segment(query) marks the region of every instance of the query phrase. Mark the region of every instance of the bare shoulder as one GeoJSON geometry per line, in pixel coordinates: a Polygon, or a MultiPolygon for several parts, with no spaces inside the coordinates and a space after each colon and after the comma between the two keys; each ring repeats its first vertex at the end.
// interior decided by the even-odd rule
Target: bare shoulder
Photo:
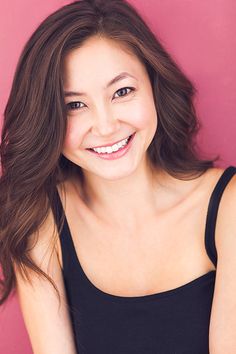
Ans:
{"type": "MultiPolygon", "coordinates": [[[[230,179],[227,184],[225,188],[222,196],[220,202],[217,219],[217,224],[216,233],[220,235],[220,226],[227,221],[228,222],[233,209],[235,210],[236,196],[236,171],[230,179]]],[[[202,176],[202,180],[200,183],[201,187],[209,188],[212,193],[215,186],[216,186],[219,180],[226,170],[222,168],[211,168],[205,172],[202,176]]],[[[232,218],[231,222],[236,222],[236,218],[232,218]]]]}
{"type": "MultiPolygon", "coordinates": [[[[224,191],[220,201],[218,213],[217,218],[217,222],[215,234],[215,240],[217,248],[218,253],[221,253],[222,248],[225,243],[228,239],[224,236],[229,230],[234,231],[236,228],[236,219],[235,215],[236,211],[236,172],[231,178],[227,184],[224,191]]],[[[212,168],[207,171],[205,175],[205,179],[203,181],[207,186],[211,185],[211,192],[213,189],[216,185],[220,178],[224,174],[225,169],[219,168],[212,168]]]]}
{"type": "Polygon", "coordinates": [[[49,214],[39,231],[30,238],[28,245],[29,256],[36,265],[51,278],[59,291],[61,302],[59,307],[57,294],[51,283],[44,277],[39,275],[33,271],[27,272],[29,279],[23,278],[15,265],[16,283],[16,290],[22,314],[34,353],[66,353],[75,354],[75,347],[69,312],[65,288],[61,269],[54,244],[55,227],[52,211],[50,210],[49,214]]]}
{"type": "MultiPolygon", "coordinates": [[[[202,190],[205,191],[209,198],[212,193],[218,182],[224,173],[225,169],[217,167],[212,167],[214,168],[209,168],[206,172],[199,177],[196,182],[197,186],[197,188],[202,190]]],[[[228,194],[226,191],[230,189],[235,183],[235,177],[232,177],[232,179],[226,189],[224,194],[228,194]]]]}
{"type": "Polygon", "coordinates": [[[210,353],[212,354],[231,353],[236,352],[236,340],[235,336],[236,330],[236,299],[235,295],[236,291],[236,216],[236,175],[235,173],[228,183],[223,193],[220,203],[217,218],[215,236],[215,241],[218,257],[216,273],[216,278],[214,295],[211,315],[210,330],[210,353]]]}
{"type": "Polygon", "coordinates": [[[216,244],[218,248],[218,252],[221,254],[227,245],[227,242],[231,242],[235,240],[236,242],[236,237],[231,240],[232,234],[236,232],[236,176],[236,172],[230,180],[227,185],[223,193],[220,203],[217,220],[216,231],[216,244]],[[230,234],[231,236],[226,237],[227,234],[230,234]]]}
{"type": "Polygon", "coordinates": [[[214,187],[217,183],[224,171],[224,169],[222,168],[216,167],[212,167],[214,168],[209,168],[200,178],[200,184],[201,184],[207,188],[208,185],[210,189],[214,188],[214,187]]]}

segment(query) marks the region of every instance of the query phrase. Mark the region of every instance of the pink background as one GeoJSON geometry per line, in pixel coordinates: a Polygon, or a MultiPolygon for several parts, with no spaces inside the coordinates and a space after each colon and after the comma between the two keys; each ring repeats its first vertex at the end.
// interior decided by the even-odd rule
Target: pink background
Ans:
{"type": "MultiPolygon", "coordinates": [[[[132,4],[138,8],[144,17],[180,66],[196,86],[198,91],[195,101],[198,115],[203,126],[199,138],[199,142],[204,152],[211,156],[220,154],[221,158],[218,164],[224,166],[231,164],[236,165],[236,119],[235,115],[236,109],[236,25],[235,21],[236,15],[236,0],[150,0],[146,1],[140,0],[128,0],[132,4]]],[[[3,0],[0,4],[0,46],[1,50],[0,63],[0,109],[1,123],[4,107],[8,97],[17,60],[24,44],[38,24],[50,13],[70,1],[52,0],[43,2],[38,0],[11,1],[3,0]]],[[[0,309],[0,353],[9,354],[28,354],[32,353],[31,347],[17,299],[14,293],[0,309]]]]}

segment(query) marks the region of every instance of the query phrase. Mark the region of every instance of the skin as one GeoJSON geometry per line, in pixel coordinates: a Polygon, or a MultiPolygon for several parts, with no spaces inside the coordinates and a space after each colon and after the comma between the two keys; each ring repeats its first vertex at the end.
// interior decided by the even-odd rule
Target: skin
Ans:
{"type": "MultiPolygon", "coordinates": [[[[204,242],[206,217],[210,196],[224,169],[212,168],[199,177],[189,181],[178,180],[159,170],[153,174],[147,166],[146,152],[158,125],[158,120],[149,79],[144,67],[137,58],[129,53],[119,44],[103,38],[93,37],[86,41],[82,47],[73,51],[65,58],[64,73],[64,91],[86,91],[87,96],[66,97],[66,103],[73,101],[83,102],[81,110],[68,112],[68,127],[63,152],[67,158],[82,167],[85,178],[83,189],[76,178],[65,182],[66,193],[63,205],[79,261],[86,276],[95,287],[110,294],[122,296],[139,296],[158,293],[173,289],[188,283],[215,269],[214,265],[207,254],[204,242]],[[128,154],[118,160],[110,161],[101,160],[90,154],[84,148],[109,143],[125,138],[136,130],[136,135],[133,145],[128,154]],[[133,74],[137,80],[126,78],[105,89],[106,83],[123,71],[133,74]],[[128,86],[135,87],[136,91],[122,98],[117,98],[117,90],[128,86]]],[[[209,334],[210,354],[236,353],[236,318],[235,314],[236,272],[236,221],[235,216],[236,194],[236,176],[234,176],[224,192],[218,212],[215,238],[218,260],[209,334]]],[[[62,252],[58,240],[58,259],[62,268],[62,252]]],[[[58,187],[60,195],[62,190],[58,187]]]]}
{"type": "MultiPolygon", "coordinates": [[[[83,189],[76,178],[67,181],[65,185],[66,189],[66,201],[64,208],[79,258],[85,272],[89,278],[97,287],[113,294],[130,295],[153,293],[183,284],[215,268],[205,251],[204,244],[204,229],[209,197],[222,171],[221,169],[210,169],[201,176],[189,181],[177,180],[161,170],[151,171],[147,162],[146,152],[158,126],[158,121],[150,81],[144,66],[137,57],[131,54],[117,42],[98,37],[92,37],[79,48],[70,52],[64,60],[63,77],[64,92],[76,91],[87,93],[64,98],[68,107],[73,107],[70,102],[78,102],[73,106],[82,108],[68,111],[68,126],[62,154],[82,168],[85,178],[83,189]],[[109,161],[98,158],[85,149],[94,146],[99,146],[125,138],[135,131],[137,131],[130,151],[120,159],[109,161]],[[127,72],[136,78],[126,78],[105,89],[107,83],[122,72],[127,72]],[[119,97],[120,88],[134,87],[135,91],[123,97],[119,97]],[[183,243],[188,251],[188,255],[183,255],[183,243]],[[114,274],[119,274],[119,278],[114,281],[114,274]]],[[[60,244],[58,244],[60,263],[62,264],[60,244]]]]}
{"type": "Polygon", "coordinates": [[[66,59],[64,71],[64,91],[80,91],[87,92],[86,96],[66,97],[66,103],[73,101],[82,101],[80,110],[68,111],[68,127],[63,152],[66,157],[83,168],[86,181],[86,194],[91,209],[102,217],[106,215],[116,223],[120,220],[125,220],[130,224],[134,224],[141,214],[139,205],[145,201],[145,211],[150,214],[155,208],[155,199],[153,195],[152,178],[146,159],[146,151],[155,133],[157,126],[157,115],[154,103],[151,85],[145,68],[136,57],[121,50],[120,46],[111,41],[97,38],[92,38],[86,42],[84,46],[71,52],[66,59]],[[101,146],[124,139],[135,131],[137,132],[130,151],[122,158],[111,161],[101,159],[85,150],[86,147],[101,146]],[[122,72],[127,72],[136,78],[128,77],[118,81],[105,90],[106,83],[122,72]],[[129,215],[123,211],[124,200],[130,211],[129,215]],[[133,87],[136,91],[120,90],[125,87],[133,87]]]}
{"type": "MultiPolygon", "coordinates": [[[[82,167],[85,177],[85,186],[81,187],[77,178],[69,179],[65,182],[65,201],[61,194],[61,186],[58,187],[78,259],[87,278],[97,289],[113,295],[126,296],[140,296],[159,293],[176,288],[199,278],[215,268],[207,254],[204,243],[205,221],[210,196],[223,170],[214,168],[209,170],[200,177],[189,181],[178,180],[159,170],[155,174],[150,171],[146,159],[146,151],[158,126],[158,122],[150,84],[146,71],[138,59],[128,53],[117,43],[95,37],[86,42],[82,47],[71,52],[65,59],[64,76],[64,91],[87,91],[87,96],[66,97],[66,102],[80,101],[85,108],[68,113],[68,126],[63,153],[70,160],[82,167]],[[90,154],[85,148],[112,142],[127,137],[133,131],[137,132],[133,145],[128,154],[118,160],[110,161],[101,160],[90,154]],[[132,73],[138,80],[127,78],[104,90],[107,82],[123,71],[132,73]],[[115,98],[117,90],[127,86],[135,87],[136,91],[122,98],[115,98]]],[[[49,282],[44,282],[37,277],[33,278],[34,288],[18,276],[18,294],[34,353],[76,353],[73,334],[66,299],[66,291],[62,273],[62,256],[59,237],[55,253],[52,249],[53,258],[46,247],[55,244],[50,242],[54,231],[54,219],[51,211],[46,222],[37,234],[32,239],[31,255],[36,264],[54,280],[63,299],[62,305],[59,310],[56,296],[49,282]],[[45,333],[49,334],[45,342],[45,333]]],[[[215,238],[218,257],[215,288],[209,332],[209,344],[210,354],[236,353],[236,296],[236,259],[235,255],[236,243],[236,220],[235,216],[236,196],[236,175],[225,189],[219,208],[215,238]]]]}
{"type": "MultiPolygon", "coordinates": [[[[78,108],[73,110],[68,108],[68,126],[63,151],[65,157],[82,167],[86,182],[80,194],[92,214],[107,224],[120,228],[125,225],[126,232],[129,228],[131,234],[140,226],[138,220],[149,219],[159,212],[170,209],[199,185],[199,180],[183,182],[173,178],[162,171],[157,171],[154,175],[148,166],[146,152],[158,126],[158,119],[155,107],[151,84],[146,69],[136,56],[130,53],[118,43],[111,40],[98,37],[92,37],[81,47],[70,52],[65,59],[63,74],[64,91],[83,92],[87,95],[65,97],[66,104],[72,107],[71,102],[78,102],[73,106],[78,108]],[[87,147],[100,146],[126,138],[135,131],[136,133],[131,149],[126,155],[119,159],[113,160],[103,160],[85,150],[87,147]],[[128,77],[115,83],[106,89],[107,83],[122,72],[127,72],[136,78],[128,77]],[[134,87],[135,91],[121,91],[125,87],[134,87]]],[[[78,181],[73,181],[79,189],[78,181]]]]}

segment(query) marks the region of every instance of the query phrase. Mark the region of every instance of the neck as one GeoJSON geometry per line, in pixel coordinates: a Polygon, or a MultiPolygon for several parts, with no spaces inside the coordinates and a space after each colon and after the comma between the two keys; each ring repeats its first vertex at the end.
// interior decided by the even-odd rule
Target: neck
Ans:
{"type": "Polygon", "coordinates": [[[146,162],[132,174],[123,178],[115,180],[107,180],[96,175],[89,174],[85,171],[83,188],[84,198],[89,209],[96,217],[108,224],[123,228],[132,228],[137,227],[138,222],[143,223],[144,218],[149,218],[154,215],[156,208],[156,195],[155,191],[158,186],[158,172],[154,174],[154,173],[146,162]]]}

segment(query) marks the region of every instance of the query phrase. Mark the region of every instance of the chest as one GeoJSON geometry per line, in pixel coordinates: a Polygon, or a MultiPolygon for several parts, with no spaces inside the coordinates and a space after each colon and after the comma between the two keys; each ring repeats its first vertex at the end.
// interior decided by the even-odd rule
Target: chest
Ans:
{"type": "MultiPolygon", "coordinates": [[[[114,295],[127,296],[141,296],[161,292],[178,287],[214,269],[214,266],[206,254],[204,243],[204,225],[202,211],[190,213],[189,215],[167,215],[163,217],[158,217],[139,223],[137,228],[131,232],[124,228],[121,230],[114,227],[113,228],[87,220],[87,222],[82,222],[76,218],[75,211],[67,209],[66,216],[77,258],[85,274],[92,284],[101,290],[114,295]]],[[[62,266],[62,254],[61,245],[58,239],[58,253],[62,266]]]]}

